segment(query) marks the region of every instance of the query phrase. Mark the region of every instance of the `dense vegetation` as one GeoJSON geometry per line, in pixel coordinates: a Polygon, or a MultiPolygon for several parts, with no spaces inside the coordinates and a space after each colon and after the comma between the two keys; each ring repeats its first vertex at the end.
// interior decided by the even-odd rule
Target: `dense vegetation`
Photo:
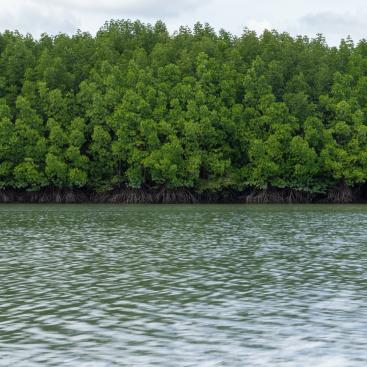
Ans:
{"type": "Polygon", "coordinates": [[[0,34],[0,190],[40,191],[47,188],[80,189],[98,192],[128,188],[164,187],[170,189],[186,188],[194,192],[205,192],[286,189],[313,194],[320,194],[360,187],[367,182],[367,40],[355,45],[350,39],[342,40],[339,47],[329,47],[322,36],[312,39],[267,31],[259,36],[247,29],[239,38],[224,31],[217,33],[208,25],[196,24],[193,29],[182,27],[171,36],[162,22],[151,25],[121,20],[106,23],[94,37],[87,33],[79,32],[72,36],[62,34],[52,37],[44,33],[38,40],[9,30],[0,34]]]}

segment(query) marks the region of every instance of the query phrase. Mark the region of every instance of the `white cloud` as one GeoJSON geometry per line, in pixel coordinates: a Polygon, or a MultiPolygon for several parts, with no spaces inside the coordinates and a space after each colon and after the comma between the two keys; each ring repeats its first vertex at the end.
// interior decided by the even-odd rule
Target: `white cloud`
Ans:
{"type": "Polygon", "coordinates": [[[301,28],[313,31],[320,32],[322,29],[326,32],[338,32],[345,33],[358,31],[366,27],[367,22],[365,17],[357,16],[350,14],[339,14],[331,12],[322,12],[324,13],[313,14],[309,14],[303,17],[299,20],[301,28]]]}
{"type": "Polygon", "coordinates": [[[296,24],[291,28],[293,32],[312,34],[323,33],[332,44],[338,44],[341,39],[350,36],[356,41],[366,37],[367,35],[365,31],[367,28],[367,17],[362,12],[358,15],[349,13],[322,12],[320,13],[314,13],[308,14],[298,19],[296,24]]]}
{"type": "Polygon", "coordinates": [[[164,0],[14,0],[19,3],[26,3],[34,7],[38,7],[40,9],[48,8],[57,11],[66,11],[72,13],[78,13],[87,15],[91,13],[100,13],[117,16],[125,15],[145,17],[154,16],[168,17],[180,15],[183,12],[187,12],[200,7],[203,4],[210,2],[210,0],[204,0],[200,1],[194,0],[174,0],[170,1],[164,0]]]}
{"type": "Polygon", "coordinates": [[[171,15],[169,16],[177,15],[183,11],[199,7],[201,2],[196,0],[177,0],[175,1],[159,0],[102,0],[104,1],[96,0],[92,1],[88,0],[41,0],[44,4],[57,6],[59,7],[90,12],[96,12],[94,11],[109,13],[124,13],[144,16],[156,14],[157,15],[171,15]]]}
{"type": "Polygon", "coordinates": [[[18,30],[23,33],[31,33],[36,36],[37,36],[44,32],[51,33],[58,33],[62,32],[67,33],[72,33],[76,31],[78,22],[77,16],[64,9],[60,9],[51,7],[43,7],[38,4],[31,2],[25,2],[20,4],[15,1],[12,7],[3,7],[3,8],[0,14],[0,23],[2,30],[8,29],[13,30],[18,30]]]}
{"type": "Polygon", "coordinates": [[[175,21],[183,16],[191,15],[203,6],[211,3],[212,0],[125,0],[0,0],[0,32],[6,29],[17,30],[31,33],[37,36],[44,32],[55,34],[60,32],[73,33],[76,29],[80,29],[94,33],[108,20],[113,19],[139,19],[146,22],[153,22],[157,20],[163,20],[178,27],[180,25],[175,21]]]}
{"type": "Polygon", "coordinates": [[[239,35],[245,27],[261,32],[266,28],[288,31],[292,34],[306,34],[312,37],[319,33],[323,33],[329,41],[334,44],[338,43],[341,37],[345,37],[349,34],[356,40],[367,36],[365,0],[351,0],[347,2],[339,0],[269,0],[198,0],[0,0],[0,31],[7,29],[18,29],[23,32],[30,32],[37,35],[44,31],[54,34],[61,32],[73,33],[77,28],[94,33],[103,25],[106,20],[115,19],[139,19],[143,21],[152,23],[159,19],[165,21],[171,31],[175,30],[181,25],[192,25],[197,21],[208,22],[217,29],[223,28],[239,35]]]}
{"type": "Polygon", "coordinates": [[[275,28],[269,21],[265,20],[250,19],[246,24],[246,27],[251,30],[253,30],[259,33],[262,33],[265,29],[270,30],[271,30],[274,28],[275,28]]]}

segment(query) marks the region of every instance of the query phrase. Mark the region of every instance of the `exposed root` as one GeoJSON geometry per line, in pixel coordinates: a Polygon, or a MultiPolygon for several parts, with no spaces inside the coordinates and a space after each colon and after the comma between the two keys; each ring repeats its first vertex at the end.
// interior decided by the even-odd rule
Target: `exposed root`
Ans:
{"type": "Polygon", "coordinates": [[[101,193],[95,194],[92,200],[94,202],[122,203],[129,204],[158,204],[181,203],[195,203],[198,201],[192,192],[186,189],[165,189],[167,188],[146,190],[129,188],[127,188],[109,193],[101,193]]]}
{"type": "Polygon", "coordinates": [[[79,191],[75,191],[71,189],[44,189],[37,192],[31,192],[16,190],[4,190],[0,191],[0,203],[75,203],[88,202],[89,198],[88,194],[80,190],[79,191]]]}
{"type": "Polygon", "coordinates": [[[251,203],[255,204],[268,203],[311,203],[315,202],[344,203],[348,203],[355,202],[364,198],[364,190],[358,189],[353,190],[345,185],[339,185],[324,195],[317,195],[290,189],[276,189],[272,188],[263,190],[256,190],[241,192],[226,190],[219,192],[206,192],[198,193],[185,188],[173,189],[162,187],[148,188],[144,189],[124,188],[117,190],[106,192],[98,193],[81,190],[46,188],[37,192],[30,192],[19,190],[0,190],[0,203],[86,203],[84,202],[105,203],[142,204],[207,203],[251,203]]]}
{"type": "Polygon", "coordinates": [[[266,189],[264,190],[253,190],[250,194],[246,196],[246,203],[252,203],[256,204],[267,203],[290,203],[288,204],[297,203],[309,203],[314,201],[314,196],[308,193],[298,191],[290,189],[276,190],[278,189],[266,189]]]}
{"type": "Polygon", "coordinates": [[[351,203],[355,201],[355,196],[352,191],[351,188],[346,185],[343,184],[336,187],[329,191],[327,197],[327,202],[332,203],[351,203]]]}

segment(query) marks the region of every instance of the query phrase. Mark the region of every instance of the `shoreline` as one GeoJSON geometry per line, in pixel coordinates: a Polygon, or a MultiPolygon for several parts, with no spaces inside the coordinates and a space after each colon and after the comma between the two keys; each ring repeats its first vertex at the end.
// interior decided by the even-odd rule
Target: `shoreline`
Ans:
{"type": "Polygon", "coordinates": [[[324,194],[315,194],[289,189],[267,189],[263,190],[249,189],[244,191],[226,190],[214,192],[205,191],[199,192],[185,188],[176,189],[158,188],[150,188],[140,189],[126,188],[113,190],[105,192],[98,192],[80,189],[66,189],[48,188],[37,191],[30,191],[9,189],[7,190],[0,190],[0,203],[61,203],[105,203],[128,204],[224,204],[332,204],[360,204],[367,203],[367,194],[366,190],[356,189],[353,190],[348,188],[330,190],[324,194]]]}

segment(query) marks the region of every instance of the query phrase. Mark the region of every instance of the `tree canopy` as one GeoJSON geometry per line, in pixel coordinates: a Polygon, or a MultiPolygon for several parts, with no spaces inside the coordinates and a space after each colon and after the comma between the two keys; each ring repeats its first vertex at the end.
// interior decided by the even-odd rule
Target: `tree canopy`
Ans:
{"type": "Polygon", "coordinates": [[[67,188],[84,188],[95,191],[104,191],[121,187],[147,187],[188,188],[198,191],[243,190],[247,189],[286,188],[312,193],[323,193],[341,184],[353,187],[367,183],[367,40],[354,44],[351,39],[342,40],[338,47],[329,47],[321,35],[312,39],[268,30],[261,35],[246,29],[241,36],[235,36],[223,30],[216,32],[209,25],[197,23],[193,28],[183,27],[173,34],[169,34],[164,23],[148,24],[126,20],[113,20],[105,24],[94,37],[87,33],[79,32],[71,36],[60,34],[53,36],[44,34],[38,39],[9,30],[0,34],[0,189],[18,189],[36,191],[46,187],[67,188]]]}

